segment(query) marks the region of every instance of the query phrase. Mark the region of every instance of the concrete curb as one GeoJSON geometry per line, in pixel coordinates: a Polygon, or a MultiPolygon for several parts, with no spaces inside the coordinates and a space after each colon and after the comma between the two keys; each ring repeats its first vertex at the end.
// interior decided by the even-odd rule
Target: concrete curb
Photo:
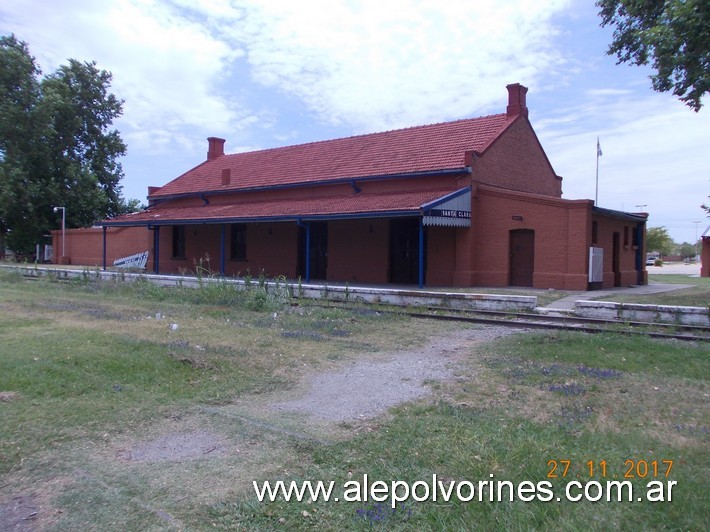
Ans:
{"type": "MultiPolygon", "coordinates": [[[[533,311],[537,305],[537,296],[502,295],[398,289],[390,288],[358,287],[295,283],[288,281],[265,281],[264,284],[270,288],[287,288],[296,297],[341,301],[380,303],[398,306],[438,306],[457,309],[506,311],[533,311]]],[[[122,271],[56,268],[37,266],[24,266],[2,265],[0,267],[13,270],[25,276],[34,277],[53,276],[58,279],[91,279],[130,282],[142,279],[164,286],[179,286],[197,288],[203,284],[214,283],[224,283],[245,289],[247,285],[244,279],[228,278],[160,275],[122,271]]],[[[258,282],[252,281],[252,286],[258,282]]]]}
{"type": "Polygon", "coordinates": [[[586,317],[608,319],[617,319],[621,321],[634,321],[668,323],[683,325],[710,326],[710,307],[696,307],[642,304],[619,303],[602,301],[576,301],[574,310],[575,314],[581,317],[586,317]]]}

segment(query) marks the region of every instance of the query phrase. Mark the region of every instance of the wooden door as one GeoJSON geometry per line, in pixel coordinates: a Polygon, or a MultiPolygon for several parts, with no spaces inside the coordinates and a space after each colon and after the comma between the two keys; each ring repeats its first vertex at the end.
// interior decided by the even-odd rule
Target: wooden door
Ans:
{"type": "Polygon", "coordinates": [[[510,231],[509,278],[509,285],[514,286],[533,286],[534,260],[535,235],[533,230],[522,229],[510,231]]]}
{"type": "Polygon", "coordinates": [[[405,218],[403,219],[392,219],[390,223],[390,282],[401,284],[418,284],[419,254],[419,219],[415,218],[405,218]]]}

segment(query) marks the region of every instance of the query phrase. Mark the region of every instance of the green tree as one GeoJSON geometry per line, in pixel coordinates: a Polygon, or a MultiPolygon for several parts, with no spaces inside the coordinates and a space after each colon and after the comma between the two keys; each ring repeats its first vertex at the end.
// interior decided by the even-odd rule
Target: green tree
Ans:
{"type": "Polygon", "coordinates": [[[634,65],[646,65],[650,63],[656,72],[651,78],[653,89],[659,92],[671,91],[696,112],[702,107],[701,98],[710,88],[710,4],[705,0],[597,0],[596,4],[602,20],[601,26],[614,26],[613,39],[607,51],[607,55],[617,55],[618,63],[627,62],[634,65]]]}
{"type": "Polygon", "coordinates": [[[13,227],[18,236],[27,228],[27,224],[33,224],[35,220],[27,220],[32,211],[30,198],[38,192],[31,179],[33,163],[40,158],[45,146],[34,137],[33,126],[39,119],[39,111],[37,107],[41,92],[37,78],[41,73],[30,54],[26,44],[18,41],[13,37],[0,39],[0,254],[5,253],[5,236],[13,227]]]}
{"type": "Polygon", "coordinates": [[[660,253],[661,256],[665,256],[671,254],[674,248],[674,243],[667,230],[665,227],[653,227],[647,229],[647,238],[646,247],[648,252],[655,252],[660,253]]]}
{"type": "Polygon", "coordinates": [[[111,74],[97,68],[95,63],[72,60],[52,74],[40,79],[41,72],[29,52],[28,45],[12,35],[0,38],[0,202],[0,238],[7,237],[7,247],[19,253],[31,253],[47,232],[57,227],[61,215],[53,212],[53,206],[65,206],[67,227],[88,226],[105,217],[123,213],[135,205],[126,203],[122,196],[120,182],[124,174],[118,158],[125,154],[126,147],[117,131],[111,129],[112,122],[121,115],[123,102],[110,93],[111,74]]]}
{"type": "Polygon", "coordinates": [[[679,254],[682,259],[687,259],[695,257],[697,253],[697,247],[692,244],[687,242],[683,242],[683,243],[679,245],[679,254]]]}

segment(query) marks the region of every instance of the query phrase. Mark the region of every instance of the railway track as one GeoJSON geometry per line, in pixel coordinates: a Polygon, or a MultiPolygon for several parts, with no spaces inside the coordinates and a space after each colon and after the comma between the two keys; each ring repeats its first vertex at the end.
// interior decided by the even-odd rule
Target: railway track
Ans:
{"type": "MultiPolygon", "coordinates": [[[[585,318],[566,315],[540,314],[524,312],[456,309],[432,306],[415,308],[380,305],[375,306],[338,300],[329,300],[325,303],[310,299],[306,306],[317,307],[349,309],[355,311],[369,310],[385,314],[405,315],[418,319],[424,319],[507,326],[524,329],[564,330],[591,333],[612,333],[634,335],[643,335],[654,338],[706,342],[710,341],[710,327],[651,322],[609,320],[597,318],[585,318]]],[[[37,277],[24,275],[27,280],[37,280],[37,277]]],[[[294,301],[291,306],[301,306],[302,302],[294,301]]],[[[59,278],[58,281],[70,281],[70,278],[59,278]]]]}
{"type": "MultiPolygon", "coordinates": [[[[456,309],[429,306],[416,309],[401,307],[378,307],[372,310],[380,313],[410,316],[414,318],[480,324],[501,325],[524,329],[566,330],[598,334],[599,333],[636,334],[655,338],[710,342],[710,327],[661,323],[640,322],[636,321],[628,322],[595,318],[586,318],[570,316],[507,311],[508,312],[456,309]]],[[[308,306],[325,307],[358,310],[365,308],[361,305],[337,301],[330,301],[326,303],[309,302],[308,306]]]]}

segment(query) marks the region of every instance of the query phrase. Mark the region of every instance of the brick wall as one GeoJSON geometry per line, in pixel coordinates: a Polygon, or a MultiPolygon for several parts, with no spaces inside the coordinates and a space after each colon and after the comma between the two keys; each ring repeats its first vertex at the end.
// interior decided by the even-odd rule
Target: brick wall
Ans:
{"type": "Polygon", "coordinates": [[[427,229],[427,262],[426,283],[430,286],[452,286],[454,283],[454,272],[457,262],[457,246],[456,248],[457,235],[462,229],[451,227],[442,227],[432,226],[427,229]]]}
{"type": "Polygon", "coordinates": [[[572,201],[538,195],[511,192],[491,187],[478,186],[473,197],[471,233],[476,233],[478,237],[470,240],[473,257],[470,274],[474,285],[487,286],[508,286],[510,271],[510,231],[524,229],[534,231],[535,239],[533,286],[537,288],[551,288],[585,290],[587,286],[587,271],[591,200],[572,201]]]}
{"type": "Polygon", "coordinates": [[[481,157],[472,161],[473,180],[477,182],[514,190],[557,197],[561,197],[561,179],[557,177],[529,122],[526,118],[522,117],[516,120],[484,153],[481,157]]]}
{"type": "MultiPolygon", "coordinates": [[[[266,222],[258,224],[246,224],[246,260],[232,260],[230,243],[231,229],[230,224],[225,225],[225,274],[230,276],[245,275],[259,276],[262,272],[270,277],[285,276],[289,278],[296,278],[297,256],[297,227],[295,223],[266,222]]],[[[193,273],[201,258],[203,266],[214,273],[220,272],[222,248],[222,224],[185,225],[185,257],[173,257],[173,226],[164,226],[160,227],[160,256],[159,269],[161,273],[193,273]]]]}
{"type": "Polygon", "coordinates": [[[478,185],[474,189],[472,204],[472,225],[470,230],[457,230],[456,268],[452,273],[453,284],[461,286],[508,286],[510,278],[510,245],[511,231],[524,229],[534,231],[534,262],[533,287],[575,290],[588,289],[589,247],[593,245],[604,249],[604,276],[602,287],[623,286],[647,282],[645,268],[641,263],[642,272],[637,271],[637,248],[634,244],[634,233],[638,222],[604,214],[592,213],[592,200],[566,200],[478,185]],[[618,273],[614,273],[613,250],[615,232],[619,234],[618,273]],[[597,224],[597,244],[592,244],[592,221],[597,224]]]}
{"type": "MultiPolygon", "coordinates": [[[[604,273],[603,288],[634,285],[638,283],[638,276],[636,265],[638,249],[634,246],[633,233],[636,228],[636,223],[632,221],[601,215],[595,213],[592,218],[597,226],[597,243],[590,244],[604,249],[604,273]],[[619,257],[618,262],[618,271],[615,275],[613,262],[614,256],[614,233],[618,234],[619,243],[618,248],[619,257]]],[[[645,254],[642,248],[641,255],[643,259],[642,267],[645,271],[645,254]]]]}
{"type": "Polygon", "coordinates": [[[332,221],[328,223],[328,264],[327,279],[333,281],[341,281],[369,283],[387,283],[389,274],[389,224],[387,219],[371,219],[369,220],[344,220],[332,221]]]}
{"type": "MultiPolygon", "coordinates": [[[[592,221],[596,222],[597,246],[604,248],[604,277],[602,288],[635,284],[639,281],[633,235],[636,222],[592,212],[592,200],[571,201],[547,196],[508,191],[481,185],[474,187],[471,228],[427,227],[427,286],[508,286],[510,274],[509,248],[511,231],[523,229],[535,231],[533,287],[586,290],[588,279],[588,251],[592,243],[592,221]],[[614,272],[613,256],[614,232],[619,234],[619,256],[618,273],[614,272]]],[[[328,261],[327,280],[367,283],[386,283],[389,279],[389,222],[386,218],[328,221],[328,261]]],[[[298,225],[294,222],[266,222],[246,224],[247,256],[243,261],[230,260],[230,225],[225,230],[225,274],[258,276],[262,270],[271,277],[283,275],[294,280],[298,275],[298,225]]],[[[186,258],[172,258],[172,226],[162,226],[160,230],[160,273],[194,272],[196,260],[210,258],[204,265],[219,273],[221,252],[221,225],[185,225],[186,258]]],[[[111,265],[115,259],[146,250],[150,251],[148,270],[153,270],[153,232],[142,226],[107,229],[107,264],[111,265]]],[[[66,248],[73,265],[102,266],[102,228],[67,230],[66,248]]],[[[52,231],[56,262],[61,251],[61,231],[52,231]]],[[[709,245],[704,247],[705,264],[710,263],[709,245]]],[[[645,270],[640,277],[645,283],[645,270]]]]}
{"type": "MultiPolygon", "coordinates": [[[[67,229],[65,237],[65,254],[69,259],[71,265],[92,266],[103,266],[103,228],[82,228],[80,229],[67,229]]],[[[116,259],[142,252],[149,251],[149,265],[152,258],[152,232],[144,227],[107,228],[106,243],[107,265],[111,266],[116,259]]],[[[59,263],[62,250],[62,230],[52,230],[53,263],[59,263]]]]}

